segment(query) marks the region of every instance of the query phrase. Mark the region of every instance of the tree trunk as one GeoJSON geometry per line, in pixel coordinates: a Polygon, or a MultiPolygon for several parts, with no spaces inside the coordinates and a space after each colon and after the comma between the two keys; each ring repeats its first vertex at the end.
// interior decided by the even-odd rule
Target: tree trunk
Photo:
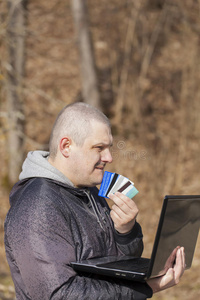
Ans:
{"type": "Polygon", "coordinates": [[[78,47],[79,53],[81,74],[82,88],[82,92],[84,101],[100,109],[101,109],[100,92],[99,94],[97,74],[95,63],[94,53],[92,45],[92,39],[88,23],[88,14],[87,9],[86,0],[71,0],[72,10],[74,21],[76,32],[78,47]]]}
{"type": "Polygon", "coordinates": [[[7,75],[6,81],[7,93],[7,99],[8,121],[9,128],[8,137],[8,178],[10,183],[12,184],[17,181],[21,169],[21,165],[24,157],[24,125],[23,102],[23,83],[25,60],[25,28],[26,4],[26,0],[21,0],[17,1],[13,0],[7,0],[8,8],[7,37],[6,35],[7,49],[7,61],[6,65],[7,75]]]}

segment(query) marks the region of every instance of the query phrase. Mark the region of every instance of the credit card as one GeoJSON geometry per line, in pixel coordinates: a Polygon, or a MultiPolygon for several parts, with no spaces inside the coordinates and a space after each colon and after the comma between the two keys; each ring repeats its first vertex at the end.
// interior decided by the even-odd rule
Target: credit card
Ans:
{"type": "Polygon", "coordinates": [[[113,194],[118,191],[122,193],[127,196],[127,197],[132,198],[138,193],[138,190],[135,188],[134,183],[127,178],[122,175],[119,174],[106,171],[105,170],[103,178],[99,191],[98,195],[103,197],[108,198],[109,194],[113,194]]]}
{"type": "Polygon", "coordinates": [[[100,188],[99,192],[99,196],[105,197],[106,194],[111,182],[113,177],[114,177],[115,174],[111,172],[105,171],[104,174],[102,182],[100,188]]]}

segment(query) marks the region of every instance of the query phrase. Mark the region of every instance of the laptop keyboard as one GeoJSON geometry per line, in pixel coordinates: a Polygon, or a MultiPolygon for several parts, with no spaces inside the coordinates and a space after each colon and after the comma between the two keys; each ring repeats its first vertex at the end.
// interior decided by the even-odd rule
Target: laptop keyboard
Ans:
{"type": "Polygon", "coordinates": [[[109,267],[109,268],[122,270],[129,271],[135,271],[139,270],[141,272],[145,272],[148,270],[150,259],[144,258],[132,258],[134,259],[123,260],[123,259],[119,261],[112,262],[101,264],[98,265],[101,267],[109,267]]]}

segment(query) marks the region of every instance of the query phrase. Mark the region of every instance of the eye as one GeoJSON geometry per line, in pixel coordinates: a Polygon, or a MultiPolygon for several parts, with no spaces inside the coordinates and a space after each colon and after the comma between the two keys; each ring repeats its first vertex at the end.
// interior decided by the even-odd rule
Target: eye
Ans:
{"type": "Polygon", "coordinates": [[[104,148],[102,146],[98,146],[96,147],[99,152],[101,152],[104,148]]]}

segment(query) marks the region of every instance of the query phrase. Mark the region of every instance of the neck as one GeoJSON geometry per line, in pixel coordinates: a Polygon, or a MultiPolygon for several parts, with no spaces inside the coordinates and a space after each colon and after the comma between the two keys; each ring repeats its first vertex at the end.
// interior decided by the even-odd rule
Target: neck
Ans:
{"type": "MultiPolygon", "coordinates": [[[[57,157],[53,158],[49,156],[48,158],[48,162],[55,168],[59,171],[71,182],[74,187],[78,187],[76,185],[71,178],[70,173],[66,167],[66,161],[63,160],[63,158],[58,159],[60,158],[57,157]]],[[[70,171],[70,168],[69,169],[70,171]]]]}

